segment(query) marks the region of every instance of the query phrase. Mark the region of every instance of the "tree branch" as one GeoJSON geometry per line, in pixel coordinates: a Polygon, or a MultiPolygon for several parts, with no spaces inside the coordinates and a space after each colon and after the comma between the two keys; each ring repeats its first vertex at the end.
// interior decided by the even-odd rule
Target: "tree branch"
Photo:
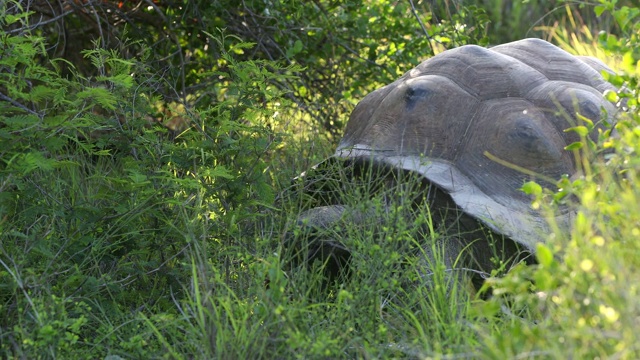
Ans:
{"type": "Polygon", "coordinates": [[[47,24],[53,22],[57,21],[62,18],[72,13],[74,11],[72,10],[68,10],[50,19],[42,21],[42,20],[26,28],[23,27],[7,31],[6,33],[10,34],[27,31],[30,31],[36,28],[47,24]]]}
{"type": "Polygon", "coordinates": [[[42,120],[43,116],[39,113],[35,111],[30,109],[16,101],[1,93],[0,94],[0,100],[2,100],[6,101],[19,108],[33,115],[38,116],[38,118],[42,120]]]}
{"type": "Polygon", "coordinates": [[[417,13],[413,0],[409,0],[411,6],[412,12],[412,13],[417,20],[426,36],[428,41],[427,42],[429,45],[431,52],[431,54],[435,55],[435,52],[431,43],[431,38],[424,24],[417,13]]]}

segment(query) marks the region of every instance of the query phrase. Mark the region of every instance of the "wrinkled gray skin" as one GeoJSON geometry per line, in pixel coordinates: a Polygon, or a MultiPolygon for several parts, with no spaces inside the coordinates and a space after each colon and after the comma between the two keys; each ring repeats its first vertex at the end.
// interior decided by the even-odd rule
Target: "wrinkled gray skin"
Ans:
{"type": "MultiPolygon", "coordinates": [[[[577,134],[566,129],[582,124],[577,115],[590,119],[596,126],[590,135],[595,139],[598,129],[605,129],[603,121],[614,124],[616,108],[601,96],[606,91],[616,89],[599,74],[612,71],[597,59],[574,56],[543,40],[527,39],[487,49],[470,45],[447,51],[428,59],[396,81],[369,94],[356,106],[347,125],[344,136],[329,163],[347,167],[370,166],[387,169],[389,174],[409,173],[421,178],[424,184],[419,191],[428,192],[430,196],[407,200],[414,206],[428,206],[438,225],[446,231],[456,229],[443,238],[444,259],[448,267],[470,269],[487,273],[492,269],[491,257],[496,255],[517,261],[520,249],[533,254],[538,243],[544,242],[551,231],[547,221],[553,220],[562,231],[568,231],[573,215],[569,209],[561,209],[555,219],[549,219],[530,206],[531,198],[519,190],[526,181],[535,180],[545,186],[553,187],[553,181],[563,176],[578,177],[575,154],[563,149],[568,145],[581,139],[577,134]]],[[[350,209],[338,199],[331,199],[321,206],[306,211],[299,216],[297,224],[318,234],[333,226],[356,226],[374,214],[350,209]]],[[[338,232],[311,237],[306,259],[342,258],[336,266],[344,266],[350,252],[338,232]]],[[[316,182],[330,166],[321,164],[305,181],[316,182]]],[[[425,250],[427,264],[435,260],[429,245],[425,250]]],[[[386,199],[386,206],[391,209],[398,204],[398,199],[386,199]]],[[[387,188],[395,188],[394,175],[388,175],[387,188]]]]}

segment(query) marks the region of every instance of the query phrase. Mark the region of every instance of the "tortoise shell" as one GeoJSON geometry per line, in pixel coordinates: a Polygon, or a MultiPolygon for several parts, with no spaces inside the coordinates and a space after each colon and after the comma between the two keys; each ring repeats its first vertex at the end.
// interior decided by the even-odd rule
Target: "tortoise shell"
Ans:
{"type": "MultiPolygon", "coordinates": [[[[611,71],[603,63],[591,58],[577,57],[543,40],[527,39],[489,48],[468,45],[443,52],[425,61],[394,82],[367,95],[352,112],[343,137],[334,156],[345,159],[365,159],[418,173],[450,195],[460,208],[492,229],[533,250],[549,234],[548,219],[531,206],[531,198],[521,190],[524,183],[531,180],[553,185],[548,179],[560,179],[563,175],[574,176],[578,173],[575,153],[564,149],[570,144],[581,140],[579,134],[566,129],[582,124],[580,117],[588,118],[601,129],[604,119],[613,122],[615,106],[603,98],[604,91],[617,89],[602,78],[601,71],[611,71]]],[[[555,219],[563,228],[568,226],[572,214],[566,210],[555,219]]],[[[588,136],[598,136],[596,130],[588,136]]]]}

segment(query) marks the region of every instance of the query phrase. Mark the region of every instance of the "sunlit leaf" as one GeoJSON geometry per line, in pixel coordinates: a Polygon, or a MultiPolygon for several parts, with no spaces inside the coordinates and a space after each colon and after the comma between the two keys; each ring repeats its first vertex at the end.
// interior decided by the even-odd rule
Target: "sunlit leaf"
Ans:
{"type": "Polygon", "coordinates": [[[577,150],[583,148],[584,144],[581,142],[574,142],[564,147],[564,149],[569,151],[573,150],[577,150]]]}
{"type": "Polygon", "coordinates": [[[542,193],[542,188],[538,183],[531,181],[529,181],[524,184],[521,189],[525,193],[529,195],[538,195],[542,193]]]}
{"type": "Polygon", "coordinates": [[[578,134],[579,136],[584,137],[588,135],[589,131],[589,130],[587,127],[583,126],[575,126],[577,127],[573,127],[565,129],[564,132],[574,132],[578,134]]]}
{"type": "Polygon", "coordinates": [[[536,257],[539,263],[543,266],[550,266],[553,262],[554,261],[553,254],[549,247],[539,242],[536,246],[536,257]]]}

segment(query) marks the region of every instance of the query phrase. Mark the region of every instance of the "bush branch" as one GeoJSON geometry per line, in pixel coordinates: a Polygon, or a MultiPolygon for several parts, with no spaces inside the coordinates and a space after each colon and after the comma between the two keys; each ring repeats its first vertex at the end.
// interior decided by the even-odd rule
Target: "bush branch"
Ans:
{"type": "Polygon", "coordinates": [[[32,110],[16,101],[1,93],[0,94],[0,100],[2,100],[6,101],[15,106],[33,115],[35,115],[42,120],[43,116],[37,112],[33,110],[32,110]]]}

